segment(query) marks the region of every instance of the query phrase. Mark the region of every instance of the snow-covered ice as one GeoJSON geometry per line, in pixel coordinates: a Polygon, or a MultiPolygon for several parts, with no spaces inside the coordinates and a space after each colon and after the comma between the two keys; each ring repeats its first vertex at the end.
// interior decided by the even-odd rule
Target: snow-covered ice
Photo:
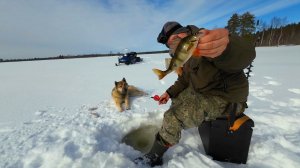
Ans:
{"type": "MultiPolygon", "coordinates": [[[[160,82],[151,69],[155,67],[164,69],[164,58],[168,57],[167,54],[141,55],[145,61],[143,63],[127,66],[115,66],[116,57],[30,62],[0,63],[0,142],[0,168],[39,167],[47,168],[60,167],[119,167],[124,168],[136,166],[131,160],[141,155],[141,153],[121,142],[124,135],[142,125],[153,124],[160,126],[164,111],[168,109],[170,103],[160,106],[148,96],[133,99],[132,109],[121,113],[117,111],[110,97],[110,93],[115,81],[121,80],[124,76],[129,83],[143,89],[151,95],[163,93],[176,79],[176,74],[169,75],[160,82]]],[[[257,57],[254,62],[253,72],[250,78],[250,94],[246,114],[254,120],[255,124],[247,164],[243,165],[215,161],[205,154],[200,137],[196,128],[184,130],[180,142],[165,153],[163,167],[179,168],[184,167],[224,167],[228,168],[237,167],[266,168],[273,167],[296,168],[300,167],[300,89],[298,73],[300,69],[299,46],[283,46],[281,47],[265,47],[257,48],[257,57]]]]}

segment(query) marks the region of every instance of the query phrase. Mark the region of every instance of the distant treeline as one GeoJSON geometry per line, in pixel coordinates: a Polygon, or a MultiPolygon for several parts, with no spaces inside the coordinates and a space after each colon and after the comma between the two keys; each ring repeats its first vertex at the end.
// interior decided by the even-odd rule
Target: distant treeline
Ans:
{"type": "Polygon", "coordinates": [[[257,46],[270,46],[289,45],[299,45],[300,43],[300,23],[292,23],[294,24],[289,24],[285,26],[277,27],[273,28],[271,27],[263,30],[259,32],[257,32],[257,46]]]}
{"type": "MultiPolygon", "coordinates": [[[[17,59],[0,59],[0,62],[15,62],[28,61],[32,61],[49,60],[65,59],[69,59],[86,58],[103,57],[116,56],[120,56],[124,54],[122,53],[110,53],[108,54],[95,54],[77,55],[73,56],[71,55],[63,56],[65,55],[60,55],[56,57],[51,57],[39,58],[35,58],[17,59]]],[[[167,53],[170,51],[168,50],[164,50],[160,51],[151,51],[141,52],[137,52],[137,54],[152,54],[163,53],[167,53]]]]}
{"type": "Polygon", "coordinates": [[[290,45],[300,45],[300,23],[295,23],[287,24],[287,18],[273,17],[269,23],[262,20],[256,20],[254,15],[249,12],[240,15],[235,12],[228,21],[226,28],[229,30],[230,34],[234,34],[240,36],[245,39],[256,43],[256,46],[269,46],[290,45]]]}

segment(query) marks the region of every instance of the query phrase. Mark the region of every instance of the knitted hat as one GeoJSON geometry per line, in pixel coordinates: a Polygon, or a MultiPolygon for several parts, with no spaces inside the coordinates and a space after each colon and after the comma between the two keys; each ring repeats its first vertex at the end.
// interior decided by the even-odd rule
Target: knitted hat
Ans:
{"type": "Polygon", "coordinates": [[[172,34],[177,34],[179,33],[188,31],[186,27],[184,27],[180,24],[179,23],[174,21],[169,21],[171,22],[166,22],[163,27],[157,38],[157,40],[159,43],[166,44],[169,38],[172,34]]]}

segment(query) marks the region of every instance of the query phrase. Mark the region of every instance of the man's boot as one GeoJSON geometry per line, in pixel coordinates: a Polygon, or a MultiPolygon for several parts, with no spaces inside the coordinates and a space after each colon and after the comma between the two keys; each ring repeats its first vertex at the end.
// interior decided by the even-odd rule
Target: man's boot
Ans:
{"type": "Polygon", "coordinates": [[[145,165],[146,164],[151,166],[152,167],[163,164],[162,159],[163,154],[166,152],[171,145],[169,145],[161,138],[159,134],[157,134],[153,145],[151,149],[148,153],[141,157],[136,158],[134,161],[137,164],[141,164],[145,165]]]}

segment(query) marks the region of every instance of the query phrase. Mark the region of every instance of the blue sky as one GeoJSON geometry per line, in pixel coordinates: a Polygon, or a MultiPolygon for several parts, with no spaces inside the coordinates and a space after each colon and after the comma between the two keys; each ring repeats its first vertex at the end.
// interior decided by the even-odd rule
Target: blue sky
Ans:
{"type": "Polygon", "coordinates": [[[243,14],[248,11],[256,16],[256,19],[262,20],[268,24],[273,17],[287,18],[288,23],[295,22],[300,22],[300,0],[251,0],[247,1],[243,0],[0,0],[0,58],[8,59],[17,58],[45,57],[63,55],[69,55],[116,52],[121,52],[126,48],[132,51],[141,51],[162,50],[167,49],[162,45],[157,43],[156,38],[163,24],[167,21],[177,21],[184,25],[193,24],[197,26],[212,29],[226,26],[228,20],[233,13],[243,14]]]}

